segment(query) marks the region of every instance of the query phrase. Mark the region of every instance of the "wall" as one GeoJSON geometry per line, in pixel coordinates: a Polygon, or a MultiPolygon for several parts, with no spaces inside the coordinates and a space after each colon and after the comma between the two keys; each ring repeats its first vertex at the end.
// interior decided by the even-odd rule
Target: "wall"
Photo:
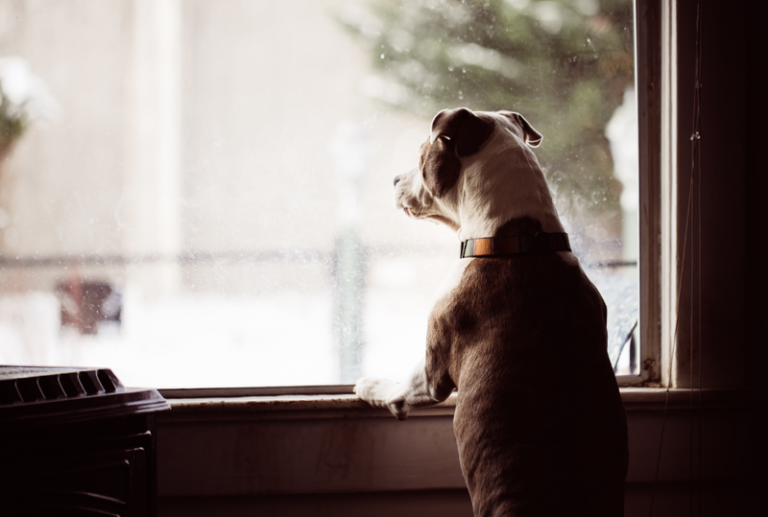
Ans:
{"type": "MultiPolygon", "coordinates": [[[[452,427],[455,396],[437,407],[415,411],[404,423],[396,420],[387,411],[371,409],[352,395],[257,397],[200,400],[174,399],[172,412],[158,415],[158,490],[160,497],[160,515],[269,514],[304,516],[329,515],[420,515],[471,516],[471,506],[461,473],[452,427]]],[[[689,501],[702,502],[707,516],[726,508],[745,514],[749,498],[746,484],[750,461],[749,436],[750,402],[744,390],[705,393],[706,410],[689,412],[690,394],[686,391],[673,390],[665,413],[665,391],[660,389],[624,388],[622,394],[627,408],[631,457],[626,489],[626,516],[645,516],[654,505],[654,515],[675,515],[688,508],[689,501]],[[699,442],[690,445],[691,433],[697,429],[700,416],[705,433],[701,448],[703,482],[688,486],[692,467],[698,475],[699,442]],[[658,454],[662,435],[661,458],[656,482],[658,454]]]]}
{"type": "MultiPolygon", "coordinates": [[[[765,316],[768,312],[768,269],[765,264],[765,258],[768,254],[768,241],[755,236],[764,235],[768,222],[768,215],[765,209],[765,195],[768,190],[768,176],[765,163],[765,144],[768,140],[768,114],[761,63],[768,54],[768,43],[764,35],[764,21],[768,15],[768,5],[760,3],[744,10],[745,58],[745,83],[742,91],[745,114],[744,139],[742,143],[745,149],[744,189],[745,249],[742,263],[733,266],[743,270],[747,277],[744,288],[744,300],[746,384],[753,392],[754,405],[752,415],[750,442],[751,467],[750,472],[750,484],[753,494],[760,494],[768,484],[768,471],[764,468],[768,461],[768,442],[765,431],[768,421],[768,384],[766,380],[766,366],[768,362],[768,341],[765,330],[765,316]]],[[[757,508],[753,514],[759,515],[757,508]]]]}

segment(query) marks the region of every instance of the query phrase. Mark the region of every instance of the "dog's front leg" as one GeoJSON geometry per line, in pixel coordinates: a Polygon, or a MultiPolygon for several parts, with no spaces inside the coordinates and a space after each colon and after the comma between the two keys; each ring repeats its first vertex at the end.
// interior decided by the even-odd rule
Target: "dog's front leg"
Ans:
{"type": "Polygon", "coordinates": [[[444,401],[450,394],[453,389],[431,389],[426,370],[426,361],[422,361],[413,371],[407,382],[399,383],[388,379],[378,378],[364,378],[358,381],[354,389],[355,393],[363,400],[374,406],[389,409],[392,414],[400,420],[405,420],[412,408],[429,406],[444,401]]]}

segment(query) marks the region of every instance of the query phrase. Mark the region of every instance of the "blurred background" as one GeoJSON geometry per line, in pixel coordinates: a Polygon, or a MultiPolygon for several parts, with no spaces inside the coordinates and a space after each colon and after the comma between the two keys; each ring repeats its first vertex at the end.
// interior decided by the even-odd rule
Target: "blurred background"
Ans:
{"type": "Polygon", "coordinates": [[[423,354],[431,296],[459,250],[458,238],[443,226],[409,219],[394,209],[391,178],[416,166],[418,151],[438,110],[462,106],[478,110],[508,109],[521,112],[545,137],[537,152],[575,251],[609,305],[609,353],[618,374],[637,373],[638,240],[637,123],[634,84],[632,0],[282,0],[0,0],[0,364],[110,366],[126,385],[163,387],[262,386],[351,383],[363,374],[404,377],[423,354]]]}

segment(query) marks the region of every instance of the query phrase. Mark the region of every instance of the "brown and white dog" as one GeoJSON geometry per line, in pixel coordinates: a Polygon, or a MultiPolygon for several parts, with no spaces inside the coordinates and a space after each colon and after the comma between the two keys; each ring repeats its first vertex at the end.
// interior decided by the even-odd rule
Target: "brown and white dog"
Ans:
{"type": "MultiPolygon", "coordinates": [[[[454,427],[463,472],[476,516],[623,516],[624,483],[628,460],[626,416],[606,350],[606,306],[571,251],[531,252],[458,259],[438,292],[429,320],[426,357],[405,384],[377,378],[362,378],[354,388],[359,397],[375,406],[389,409],[398,419],[405,419],[412,408],[437,404],[458,388],[454,427]]],[[[437,220],[457,231],[460,241],[489,237],[509,237],[564,232],[545,179],[532,150],[543,138],[520,114],[509,112],[475,112],[462,108],[439,112],[433,121],[431,135],[422,147],[419,168],[395,178],[396,204],[412,218],[437,220]]]]}

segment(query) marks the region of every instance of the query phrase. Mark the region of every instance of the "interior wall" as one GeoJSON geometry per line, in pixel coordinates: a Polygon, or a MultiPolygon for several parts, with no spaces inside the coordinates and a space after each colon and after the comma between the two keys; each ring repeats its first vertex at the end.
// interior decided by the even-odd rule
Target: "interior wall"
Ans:
{"type": "MultiPolygon", "coordinates": [[[[768,240],[759,236],[765,235],[768,224],[765,197],[768,192],[768,169],[766,165],[765,150],[768,139],[768,104],[766,100],[763,64],[768,53],[768,42],[765,37],[764,20],[768,19],[768,3],[759,2],[742,11],[745,40],[745,81],[742,98],[746,108],[744,133],[745,163],[744,175],[745,197],[745,248],[743,268],[748,279],[745,285],[745,325],[746,383],[753,392],[753,406],[750,445],[751,467],[749,475],[753,494],[760,494],[768,484],[768,442],[765,438],[768,424],[768,388],[766,370],[768,366],[768,339],[764,323],[768,312],[768,269],[765,264],[765,259],[768,255],[768,240]]],[[[765,508],[754,508],[753,515],[759,515],[765,508]]]]}
{"type": "Polygon", "coordinates": [[[701,24],[700,154],[694,155],[694,109],[696,57],[696,1],[679,1],[678,5],[678,69],[677,87],[678,147],[677,166],[678,190],[677,207],[680,293],[678,316],[675,385],[680,388],[699,387],[700,383],[712,388],[741,386],[744,382],[745,356],[743,346],[727,346],[726,343],[744,343],[746,330],[744,289],[755,277],[741,266],[745,261],[746,209],[745,201],[746,189],[746,113],[751,109],[744,97],[747,68],[744,22],[746,12],[743,3],[737,2],[725,9],[713,1],[702,1],[701,24]],[[696,166],[691,180],[693,160],[696,166]]]}
{"type": "MultiPolygon", "coordinates": [[[[452,428],[453,404],[415,411],[405,422],[398,421],[385,410],[373,410],[349,396],[323,401],[260,398],[172,401],[173,411],[157,415],[159,511],[161,516],[258,515],[318,516],[323,515],[472,515],[461,471],[452,428]]],[[[623,389],[628,420],[630,456],[625,505],[627,517],[652,516],[676,516],[693,504],[695,516],[701,506],[703,515],[747,515],[750,502],[748,479],[751,458],[749,444],[751,406],[742,389],[707,394],[706,410],[690,412],[688,391],[673,391],[665,409],[665,390],[623,389]],[[704,440],[691,439],[701,418],[704,440]],[[703,478],[698,481],[699,465],[703,478]]]]}

